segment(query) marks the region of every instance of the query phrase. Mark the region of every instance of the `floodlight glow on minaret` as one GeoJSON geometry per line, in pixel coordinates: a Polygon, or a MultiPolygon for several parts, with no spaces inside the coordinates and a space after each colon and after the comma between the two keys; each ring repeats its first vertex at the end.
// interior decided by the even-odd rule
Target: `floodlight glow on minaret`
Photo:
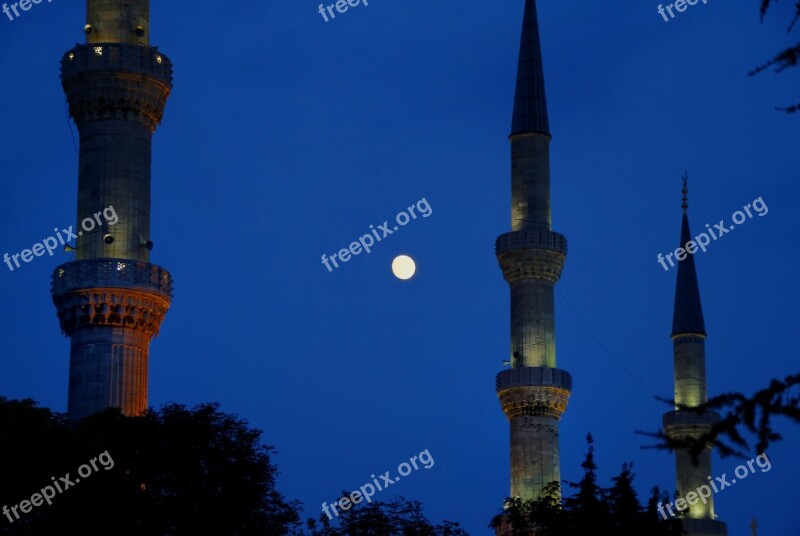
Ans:
{"type": "Polygon", "coordinates": [[[68,414],[76,420],[109,407],[119,407],[124,415],[139,415],[147,408],[149,343],[157,334],[172,299],[172,278],[166,270],[149,262],[152,245],[150,225],[151,193],[151,137],[161,119],[172,85],[172,65],[167,57],[149,44],[149,0],[88,0],[84,30],[87,42],[66,52],[61,60],[61,79],[72,117],[80,133],[77,216],[78,223],[111,206],[119,219],[113,226],[103,223],[99,229],[76,238],[76,260],[57,266],[52,279],[52,295],[62,330],[71,340],[68,414]]]}
{"type": "Polygon", "coordinates": [[[511,293],[511,323],[510,368],[499,373],[496,379],[497,394],[510,426],[511,481],[510,496],[526,500],[539,498],[546,486],[554,482],[560,487],[559,420],[566,408],[572,387],[572,379],[569,373],[556,367],[554,290],[566,259],[567,239],[551,229],[549,145],[551,138],[547,113],[540,42],[535,0],[526,0],[520,48],[511,135],[511,231],[496,238],[496,254],[511,293]]]}
{"type": "MultiPolygon", "coordinates": [[[[698,407],[707,401],[705,354],[706,333],[694,256],[690,253],[678,264],[672,332],[674,358],[675,410],[663,415],[663,424],[667,437],[676,440],[700,436],[708,432],[719,419],[718,413],[708,410],[703,413],[687,411],[681,407],[698,407]]],[[[700,455],[697,465],[686,450],[676,450],[676,465],[677,495],[685,499],[687,494],[708,485],[711,472],[711,449],[709,445],[700,455]]],[[[713,495],[706,500],[690,505],[684,513],[683,526],[687,536],[727,536],[727,525],[716,520],[713,495]]],[[[685,244],[692,239],[688,219],[688,199],[687,176],[683,175],[682,206],[683,211],[680,244],[685,244]]]]}

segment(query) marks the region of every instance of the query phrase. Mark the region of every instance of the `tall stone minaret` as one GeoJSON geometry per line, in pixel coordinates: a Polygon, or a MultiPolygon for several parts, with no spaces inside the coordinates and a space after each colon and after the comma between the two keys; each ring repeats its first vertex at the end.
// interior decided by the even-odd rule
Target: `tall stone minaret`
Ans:
{"type": "Polygon", "coordinates": [[[71,338],[68,411],[70,418],[78,419],[109,407],[118,407],[126,415],[138,415],[147,408],[148,363],[149,343],[157,333],[171,301],[172,281],[168,271],[148,262],[152,246],[150,226],[151,192],[151,138],[160,121],[172,84],[172,65],[167,57],[149,44],[149,0],[87,0],[86,43],[70,49],[61,59],[61,78],[72,116],[80,132],[80,144],[76,239],[76,260],[56,267],[52,280],[52,296],[63,333],[71,338]]]}
{"type": "MultiPolygon", "coordinates": [[[[674,374],[676,410],[664,414],[663,419],[664,430],[668,437],[674,439],[697,437],[708,432],[720,416],[711,410],[701,414],[678,409],[679,405],[691,407],[699,406],[707,401],[705,358],[705,344],[706,334],[701,304],[698,281],[693,254],[688,254],[678,265],[672,333],[674,360],[674,374]]],[[[694,464],[690,455],[685,450],[676,450],[677,495],[685,500],[687,494],[710,484],[708,477],[712,475],[710,445],[701,453],[698,465],[694,464]]],[[[727,535],[726,524],[716,520],[712,493],[705,503],[700,501],[684,510],[683,527],[688,536],[727,535]]],[[[688,222],[687,176],[683,177],[683,211],[680,247],[684,247],[692,238],[688,222]]]]}
{"type": "Polygon", "coordinates": [[[541,53],[535,0],[525,0],[525,5],[511,134],[511,232],[499,236],[496,242],[496,254],[511,293],[511,323],[510,367],[497,375],[496,384],[499,400],[510,425],[510,496],[525,500],[537,498],[550,482],[560,483],[559,441],[558,421],[566,408],[572,385],[571,374],[556,368],[554,287],[560,276],[567,252],[567,242],[564,236],[551,230],[549,159],[550,134],[546,106],[541,53]]]}

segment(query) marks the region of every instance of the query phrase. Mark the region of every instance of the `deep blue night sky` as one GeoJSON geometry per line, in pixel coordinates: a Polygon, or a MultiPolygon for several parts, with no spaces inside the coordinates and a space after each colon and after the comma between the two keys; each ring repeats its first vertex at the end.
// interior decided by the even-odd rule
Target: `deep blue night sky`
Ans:
{"type": "MultiPolygon", "coordinates": [[[[176,80],[163,123],[153,138],[153,262],[170,269],[176,281],[174,303],[150,352],[150,404],[217,402],[264,431],[265,441],[278,449],[279,489],[289,498],[303,501],[306,515],[318,517],[321,506],[427,448],[436,462],[375,496],[383,501],[399,495],[422,501],[430,518],[459,520],[471,534],[490,534],[487,525],[508,492],[508,425],[495,396],[494,379],[509,351],[509,292],[494,255],[494,238],[510,229],[510,154],[508,141],[523,2],[437,2],[373,0],[325,23],[313,2],[152,2],[150,41],[173,60],[176,80]],[[423,197],[433,210],[331,273],[319,262],[423,197]],[[396,280],[388,266],[401,252],[416,258],[419,272],[408,282],[396,280]]],[[[769,208],[710,245],[696,257],[706,322],[709,392],[754,391],[797,370],[798,234],[797,140],[800,118],[773,110],[797,102],[799,69],[748,78],[747,72],[799,38],[785,33],[794,6],[784,1],[760,24],[757,0],[699,3],[668,23],[657,14],[655,1],[538,2],[550,120],[553,229],[570,239],[567,263],[556,293],[558,365],[573,374],[575,386],[561,428],[562,477],[577,481],[588,431],[594,435],[602,485],[632,460],[642,500],[654,484],[674,490],[674,462],[669,452],[639,449],[651,441],[634,430],[657,430],[673,388],[671,330],[675,270],[663,271],[655,257],[679,246],[681,174],[689,171],[692,231],[723,219],[760,196],[769,208]]],[[[0,170],[0,254],[18,252],[75,222],[78,162],[58,76],[60,55],[83,38],[84,2],[76,0],[39,4],[13,22],[0,15],[0,170]]],[[[61,335],[48,289],[52,269],[72,256],[61,252],[10,271],[0,263],[0,396],[33,399],[57,411],[66,411],[69,341],[61,335]]],[[[760,519],[759,535],[796,535],[800,525],[797,454],[800,428],[781,422],[785,440],[768,451],[773,470],[753,475],[716,496],[716,510],[732,536],[746,536],[753,515],[760,519]]],[[[714,460],[714,474],[732,473],[738,459],[714,460]]]]}

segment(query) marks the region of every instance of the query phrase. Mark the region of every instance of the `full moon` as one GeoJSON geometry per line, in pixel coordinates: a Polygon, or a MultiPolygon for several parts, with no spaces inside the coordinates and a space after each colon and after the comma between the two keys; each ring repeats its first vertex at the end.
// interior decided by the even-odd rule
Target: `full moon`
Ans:
{"type": "Polygon", "coordinates": [[[415,274],[416,268],[414,260],[410,257],[405,255],[400,255],[395,258],[392,263],[392,269],[393,273],[398,279],[405,280],[410,279],[415,274]]]}

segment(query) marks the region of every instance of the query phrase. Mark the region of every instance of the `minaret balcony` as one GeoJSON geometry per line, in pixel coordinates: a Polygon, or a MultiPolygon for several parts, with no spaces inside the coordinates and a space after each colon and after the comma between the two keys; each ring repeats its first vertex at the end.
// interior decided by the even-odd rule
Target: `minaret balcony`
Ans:
{"type": "Polygon", "coordinates": [[[688,518],[684,517],[682,520],[682,527],[685,533],[690,536],[727,536],[728,533],[726,524],[720,521],[709,519],[702,519],[688,518]]]}
{"type": "Polygon", "coordinates": [[[665,433],[669,438],[678,439],[696,437],[706,434],[711,431],[712,427],[720,421],[720,416],[716,411],[707,410],[702,413],[685,410],[676,410],[664,414],[662,420],[665,433]]]}
{"type": "Polygon", "coordinates": [[[108,327],[134,329],[142,332],[148,341],[157,335],[170,304],[172,295],[172,279],[168,271],[154,264],[123,259],[88,259],[61,264],[53,273],[51,291],[62,331],[68,337],[77,330],[98,327],[108,327]]]}
{"type": "Polygon", "coordinates": [[[546,367],[516,367],[499,372],[496,378],[496,389],[503,411],[509,419],[525,415],[534,416],[546,416],[559,419],[566,409],[568,401],[572,388],[572,378],[569,373],[561,369],[546,367]]]}
{"type": "Polygon", "coordinates": [[[78,45],[63,56],[61,63],[61,80],[69,105],[70,114],[80,129],[84,124],[96,121],[113,120],[140,121],[153,132],[162,119],[166,101],[172,89],[172,65],[169,59],[155,48],[121,43],[98,43],[90,45],[78,45]]]}
{"type": "Polygon", "coordinates": [[[556,283],[559,279],[566,259],[567,247],[567,239],[561,234],[542,228],[532,228],[509,232],[499,236],[496,240],[495,251],[506,281],[510,283],[522,279],[536,279],[556,283]]]}
{"type": "Polygon", "coordinates": [[[148,47],[137,45],[121,43],[95,43],[91,44],[77,45],[63,55],[61,62],[61,80],[65,81],[88,72],[119,72],[141,74],[161,81],[168,86],[172,86],[172,63],[166,55],[158,51],[157,47],[148,47]]]}
{"type": "Polygon", "coordinates": [[[53,273],[51,291],[54,298],[79,289],[104,287],[127,288],[146,290],[160,294],[167,299],[171,299],[173,282],[170,273],[162,267],[149,263],[124,259],[87,259],[63,264],[57,267],[53,273]]]}
{"type": "Polygon", "coordinates": [[[566,237],[556,232],[542,228],[528,228],[502,234],[496,240],[495,247],[496,255],[499,256],[507,252],[515,250],[526,249],[549,250],[564,256],[567,254],[567,241],[566,237]]]}

